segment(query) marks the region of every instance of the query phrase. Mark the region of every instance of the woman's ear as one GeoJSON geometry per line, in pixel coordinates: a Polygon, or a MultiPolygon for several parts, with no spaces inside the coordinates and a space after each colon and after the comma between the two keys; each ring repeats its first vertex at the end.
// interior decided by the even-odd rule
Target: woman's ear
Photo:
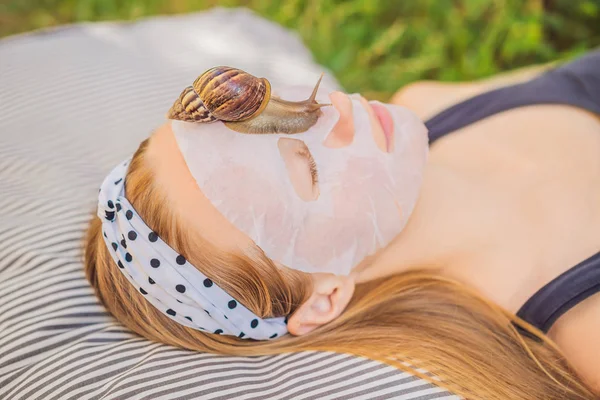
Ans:
{"type": "Polygon", "coordinates": [[[353,295],[355,286],[354,280],[352,276],[340,276],[328,273],[311,273],[313,280],[313,291],[309,299],[298,308],[288,320],[288,330],[292,335],[299,336],[307,333],[317,328],[322,325],[329,323],[340,315],[346,307],[353,295]]]}

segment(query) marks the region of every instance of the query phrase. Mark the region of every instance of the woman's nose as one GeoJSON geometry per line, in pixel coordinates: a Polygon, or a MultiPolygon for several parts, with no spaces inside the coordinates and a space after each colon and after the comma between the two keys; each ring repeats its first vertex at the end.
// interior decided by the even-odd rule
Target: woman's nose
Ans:
{"type": "Polygon", "coordinates": [[[348,95],[341,92],[337,91],[331,93],[329,96],[332,104],[340,114],[338,121],[323,143],[327,148],[341,148],[350,145],[354,139],[355,131],[353,120],[353,111],[352,102],[348,95]]]}

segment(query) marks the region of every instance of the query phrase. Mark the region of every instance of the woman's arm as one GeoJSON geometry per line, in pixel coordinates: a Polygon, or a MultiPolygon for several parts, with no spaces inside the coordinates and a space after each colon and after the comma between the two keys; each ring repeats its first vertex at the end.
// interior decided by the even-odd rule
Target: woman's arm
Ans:
{"type": "Polygon", "coordinates": [[[554,324],[549,333],[549,337],[554,340],[574,367],[580,374],[594,389],[600,393],[600,342],[597,337],[600,331],[600,293],[599,293],[580,303],[563,316],[554,324]]]}

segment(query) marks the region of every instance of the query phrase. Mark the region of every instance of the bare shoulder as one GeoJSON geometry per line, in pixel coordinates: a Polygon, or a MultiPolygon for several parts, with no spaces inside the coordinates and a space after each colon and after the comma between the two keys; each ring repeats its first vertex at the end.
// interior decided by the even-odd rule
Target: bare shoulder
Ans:
{"type": "Polygon", "coordinates": [[[580,303],[560,318],[553,326],[548,335],[556,342],[563,352],[567,359],[585,380],[596,390],[600,392],[600,341],[598,337],[600,330],[600,292],[580,303]]]}
{"type": "Polygon", "coordinates": [[[454,82],[422,81],[414,82],[403,87],[396,92],[389,103],[401,105],[410,109],[414,112],[423,120],[427,119],[449,107],[462,101],[481,93],[501,87],[526,81],[538,75],[547,69],[551,65],[544,65],[524,68],[505,73],[481,80],[465,82],[454,82]]]}

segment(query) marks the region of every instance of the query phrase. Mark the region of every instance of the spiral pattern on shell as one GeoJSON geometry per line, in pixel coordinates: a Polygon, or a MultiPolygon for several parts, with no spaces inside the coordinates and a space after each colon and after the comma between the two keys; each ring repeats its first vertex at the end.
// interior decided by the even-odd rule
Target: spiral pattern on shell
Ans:
{"type": "Polygon", "coordinates": [[[239,69],[222,66],[210,69],[197,78],[192,86],[185,88],[169,112],[168,118],[196,122],[211,122],[216,120],[227,121],[244,121],[257,115],[263,111],[270,99],[271,91],[269,82],[263,78],[258,78],[239,69]]]}

